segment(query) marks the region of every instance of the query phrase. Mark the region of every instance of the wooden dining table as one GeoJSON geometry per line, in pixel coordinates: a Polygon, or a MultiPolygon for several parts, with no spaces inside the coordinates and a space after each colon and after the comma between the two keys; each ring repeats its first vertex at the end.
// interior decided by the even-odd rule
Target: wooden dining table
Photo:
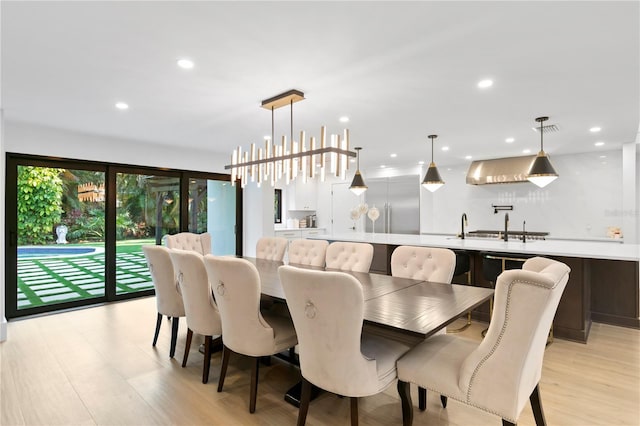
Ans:
{"type": "MultiPolygon", "coordinates": [[[[493,294],[493,289],[454,284],[424,281],[372,273],[352,272],[342,271],[356,278],[362,285],[364,297],[364,327],[365,331],[382,335],[414,345],[436,333],[464,314],[490,299],[493,294]]],[[[283,262],[243,257],[255,265],[260,276],[263,295],[278,300],[286,300],[277,269],[284,264],[283,262]]],[[[329,271],[333,269],[288,263],[289,265],[306,269],[324,270],[329,271]]]]}

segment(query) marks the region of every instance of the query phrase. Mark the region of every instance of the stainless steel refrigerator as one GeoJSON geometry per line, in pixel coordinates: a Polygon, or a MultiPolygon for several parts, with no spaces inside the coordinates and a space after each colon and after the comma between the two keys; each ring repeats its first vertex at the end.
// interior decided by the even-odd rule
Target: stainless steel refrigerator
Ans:
{"type": "MultiPolygon", "coordinates": [[[[365,180],[368,188],[365,194],[365,200],[369,208],[375,207],[380,211],[380,216],[375,222],[375,233],[420,234],[420,179],[418,175],[372,179],[365,180]]],[[[369,233],[374,232],[373,223],[368,217],[365,221],[365,231],[369,233]]]]}

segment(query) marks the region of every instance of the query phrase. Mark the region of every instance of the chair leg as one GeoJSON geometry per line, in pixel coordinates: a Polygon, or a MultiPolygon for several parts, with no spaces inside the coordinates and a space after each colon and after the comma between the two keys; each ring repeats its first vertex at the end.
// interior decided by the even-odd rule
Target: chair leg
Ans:
{"type": "Polygon", "coordinates": [[[351,426],[358,426],[358,398],[356,397],[351,397],[350,399],[351,413],[351,426]]]}
{"type": "Polygon", "coordinates": [[[205,336],[205,351],[203,363],[203,372],[202,383],[204,384],[208,383],[210,367],[211,357],[211,348],[212,336],[205,336]]]}
{"type": "Polygon", "coordinates": [[[546,422],[540,398],[539,384],[537,384],[530,396],[530,401],[532,408],[536,424],[536,426],[546,426],[546,422]]]}
{"type": "Polygon", "coordinates": [[[227,347],[223,345],[223,352],[222,356],[221,369],[217,391],[220,392],[222,391],[228,365],[230,355],[231,351],[227,347]]]}
{"type": "Polygon", "coordinates": [[[413,409],[410,392],[410,383],[398,380],[397,385],[398,393],[400,397],[401,401],[403,421],[403,426],[411,426],[413,419],[413,409]]]}
{"type": "Polygon", "coordinates": [[[448,397],[443,395],[440,396],[442,407],[445,408],[447,407],[448,397]]]}
{"type": "Polygon", "coordinates": [[[447,329],[447,333],[457,333],[461,332],[465,330],[472,324],[471,319],[471,311],[468,311],[467,314],[467,319],[466,323],[462,326],[456,329],[447,329]]]}
{"type": "Polygon", "coordinates": [[[260,361],[260,357],[255,357],[252,367],[251,378],[251,383],[250,400],[249,409],[250,413],[255,413],[257,395],[258,379],[259,367],[260,361]]]}
{"type": "Polygon", "coordinates": [[[189,353],[191,344],[192,343],[193,331],[190,329],[188,329],[186,338],[184,354],[183,358],[182,367],[185,367],[187,363],[189,353]]]}
{"type": "Polygon", "coordinates": [[[170,358],[173,358],[175,354],[175,350],[179,325],[179,317],[173,317],[172,322],[172,332],[171,336],[170,353],[170,358]]]}
{"type": "Polygon", "coordinates": [[[300,401],[298,417],[297,422],[297,426],[304,426],[306,422],[306,419],[311,398],[312,384],[303,377],[302,380],[301,396],[300,401]]]}
{"type": "Polygon", "coordinates": [[[157,318],[155,332],[152,345],[153,346],[155,347],[157,342],[162,321],[162,314],[158,313],[157,314],[157,318]]]}
{"type": "Polygon", "coordinates": [[[427,392],[426,388],[418,387],[419,397],[419,408],[421,411],[425,411],[427,407],[427,392]]]}
{"type": "Polygon", "coordinates": [[[517,425],[507,420],[503,419],[502,418],[502,422],[503,426],[515,426],[517,425]]]}

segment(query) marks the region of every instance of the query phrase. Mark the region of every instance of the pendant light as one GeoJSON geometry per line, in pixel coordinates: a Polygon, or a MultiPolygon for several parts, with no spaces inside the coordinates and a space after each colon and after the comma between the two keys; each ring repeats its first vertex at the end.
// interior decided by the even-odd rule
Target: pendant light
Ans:
{"type": "Polygon", "coordinates": [[[543,148],[543,137],[544,129],[543,122],[549,119],[546,117],[539,117],[534,120],[540,123],[541,148],[537,156],[533,162],[527,176],[527,179],[539,187],[544,187],[553,181],[559,176],[551,164],[548,157],[543,148]]]}
{"type": "Polygon", "coordinates": [[[354,194],[358,196],[365,192],[368,188],[365,184],[363,178],[359,169],[359,154],[362,147],[355,147],[357,159],[357,168],[352,182],[349,188],[354,194]]]}
{"type": "Polygon", "coordinates": [[[434,192],[441,187],[445,183],[442,179],[435,164],[433,160],[433,147],[434,139],[437,138],[437,135],[429,135],[428,138],[431,139],[431,151],[432,155],[431,162],[423,180],[422,186],[431,192],[434,192]]]}

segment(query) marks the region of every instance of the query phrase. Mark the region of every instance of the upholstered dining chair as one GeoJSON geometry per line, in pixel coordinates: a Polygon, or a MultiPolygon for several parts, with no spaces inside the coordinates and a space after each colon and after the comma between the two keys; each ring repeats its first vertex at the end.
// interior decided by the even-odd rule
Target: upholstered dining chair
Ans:
{"type": "Polygon", "coordinates": [[[508,270],[501,273],[497,280],[493,313],[488,331],[483,341],[479,343],[450,335],[437,335],[422,342],[398,361],[398,389],[402,401],[404,425],[411,425],[413,414],[408,382],[440,393],[444,407],[449,397],[501,417],[503,425],[515,425],[528,397],[531,402],[537,426],[545,425],[539,390],[546,339],[560,299],[569,278],[570,268],[563,263],[546,258],[534,257],[525,262],[521,270],[508,270]]]}
{"type": "Polygon", "coordinates": [[[155,291],[157,311],[157,315],[156,326],[152,346],[156,345],[160,330],[162,321],[162,316],[165,315],[171,319],[172,323],[172,327],[170,349],[170,357],[174,358],[179,324],[179,318],[185,316],[185,310],[182,297],[179,291],[175,276],[168,248],[157,245],[143,245],[142,248],[144,254],[150,271],[155,291]]]}
{"type": "MultiPolygon", "coordinates": [[[[436,282],[446,283],[450,283],[453,277],[456,264],[456,255],[452,250],[443,248],[419,247],[415,246],[399,246],[393,252],[391,258],[391,268],[392,276],[436,282]]],[[[425,388],[419,387],[419,408],[425,411],[427,398],[425,388]]]]}
{"type": "Polygon", "coordinates": [[[367,243],[345,242],[333,242],[327,247],[326,254],[326,268],[357,272],[369,272],[373,257],[373,246],[367,243]]]}
{"type": "Polygon", "coordinates": [[[211,234],[207,232],[199,234],[188,232],[183,232],[172,235],[166,235],[166,244],[167,248],[194,251],[202,255],[204,255],[212,253],[212,241],[211,234]]]}
{"type": "Polygon", "coordinates": [[[256,244],[256,258],[269,260],[282,261],[289,241],[285,238],[279,237],[261,237],[256,244]]]}
{"type": "Polygon", "coordinates": [[[262,314],[260,310],[261,282],[256,266],[244,259],[231,257],[219,257],[208,255],[204,259],[206,268],[222,318],[223,352],[222,364],[218,387],[218,392],[222,391],[231,352],[253,357],[249,409],[250,413],[255,413],[258,382],[258,374],[260,357],[273,355],[295,346],[297,342],[296,333],[290,318],[266,312],[262,314]]]}
{"type": "Polygon", "coordinates": [[[323,267],[325,263],[326,251],[329,243],[325,240],[297,239],[290,242],[288,251],[289,263],[323,267]]]}
{"type": "Polygon", "coordinates": [[[188,328],[182,367],[186,366],[193,335],[193,332],[205,336],[202,383],[208,384],[212,347],[215,343],[214,336],[218,338],[222,333],[222,328],[220,316],[216,303],[213,298],[202,255],[194,251],[172,249],[170,254],[183,297],[188,328]]]}
{"type": "Polygon", "coordinates": [[[309,406],[312,385],[333,393],[351,398],[351,425],[358,425],[358,398],[380,393],[396,380],[396,360],[411,348],[402,343],[363,333],[364,298],[361,284],[352,276],[343,272],[311,270],[282,265],[278,271],[298,337],[300,366],[302,377],[302,391],[297,424],[304,426],[309,406]]]}

